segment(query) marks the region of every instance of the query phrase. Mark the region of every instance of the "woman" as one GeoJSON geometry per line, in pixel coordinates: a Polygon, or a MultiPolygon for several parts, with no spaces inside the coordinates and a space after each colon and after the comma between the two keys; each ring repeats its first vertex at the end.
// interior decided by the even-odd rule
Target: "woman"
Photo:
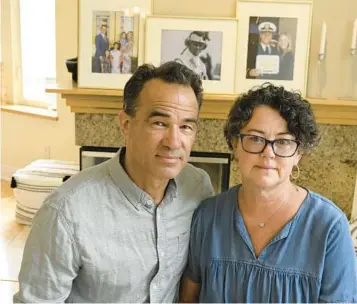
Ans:
{"type": "Polygon", "coordinates": [[[240,96],[231,109],[224,131],[227,142],[240,169],[242,184],[232,187],[227,191],[204,201],[193,215],[188,263],[181,292],[182,302],[305,302],[357,302],[357,286],[356,259],[346,217],[336,205],[320,195],[293,183],[291,179],[297,178],[299,172],[298,165],[302,155],[317,145],[319,140],[318,129],[309,103],[298,94],[270,84],[265,85],[240,96]]]}
{"type": "Polygon", "coordinates": [[[132,66],[133,46],[133,32],[131,31],[130,30],[127,34],[127,42],[126,46],[123,49],[122,54],[123,58],[122,71],[123,74],[132,73],[132,66]]]}
{"type": "Polygon", "coordinates": [[[286,33],[281,33],[279,36],[278,44],[278,48],[280,57],[279,70],[278,78],[281,80],[293,80],[294,62],[294,55],[292,47],[292,40],[290,36],[286,33]]]}

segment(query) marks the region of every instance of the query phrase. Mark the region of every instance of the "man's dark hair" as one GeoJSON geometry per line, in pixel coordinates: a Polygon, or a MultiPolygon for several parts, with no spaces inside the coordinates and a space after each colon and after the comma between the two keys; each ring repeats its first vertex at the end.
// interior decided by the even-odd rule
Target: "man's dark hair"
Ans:
{"type": "Polygon", "coordinates": [[[191,87],[196,97],[199,108],[201,108],[203,91],[202,82],[199,76],[194,72],[192,70],[181,64],[173,61],[169,61],[158,67],[156,67],[150,64],[145,64],[140,66],[131,77],[125,85],[124,90],[124,95],[123,99],[124,105],[124,111],[131,116],[135,116],[139,104],[138,99],[140,93],[143,89],[146,82],[153,79],[159,79],[167,83],[178,84],[191,87]]]}
{"type": "Polygon", "coordinates": [[[276,86],[270,83],[266,83],[261,86],[256,87],[239,96],[230,110],[229,116],[224,128],[224,135],[230,149],[233,149],[231,140],[240,134],[241,129],[245,127],[249,122],[252,116],[254,109],[259,106],[264,105],[268,106],[278,111],[281,117],[287,122],[288,130],[300,143],[300,149],[305,152],[310,152],[314,147],[318,145],[320,137],[317,125],[310,104],[307,100],[303,99],[300,93],[295,91],[287,91],[281,86],[276,86]]]}

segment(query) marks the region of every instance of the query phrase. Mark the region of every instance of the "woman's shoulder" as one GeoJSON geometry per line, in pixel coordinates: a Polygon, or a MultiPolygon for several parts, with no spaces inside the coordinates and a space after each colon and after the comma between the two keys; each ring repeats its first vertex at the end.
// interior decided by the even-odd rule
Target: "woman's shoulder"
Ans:
{"type": "Polygon", "coordinates": [[[237,197],[238,186],[233,186],[227,190],[220,193],[216,195],[210,197],[202,201],[196,211],[196,213],[203,214],[206,216],[210,214],[214,214],[218,212],[221,213],[226,211],[224,210],[230,209],[235,206],[236,201],[237,197]]]}
{"type": "Polygon", "coordinates": [[[327,225],[331,227],[343,218],[345,220],[347,220],[345,213],[333,202],[329,199],[316,192],[306,189],[309,192],[305,200],[306,205],[307,209],[307,217],[311,224],[316,223],[321,226],[327,225]]]}

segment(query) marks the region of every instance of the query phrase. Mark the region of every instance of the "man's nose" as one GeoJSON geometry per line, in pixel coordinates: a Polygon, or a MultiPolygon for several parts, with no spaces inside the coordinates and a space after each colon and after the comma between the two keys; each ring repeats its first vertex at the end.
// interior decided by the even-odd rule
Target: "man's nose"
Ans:
{"type": "Polygon", "coordinates": [[[171,126],[171,127],[167,129],[167,131],[165,135],[165,144],[168,148],[172,149],[176,149],[181,148],[181,144],[180,131],[178,127],[176,126],[171,126]]]}

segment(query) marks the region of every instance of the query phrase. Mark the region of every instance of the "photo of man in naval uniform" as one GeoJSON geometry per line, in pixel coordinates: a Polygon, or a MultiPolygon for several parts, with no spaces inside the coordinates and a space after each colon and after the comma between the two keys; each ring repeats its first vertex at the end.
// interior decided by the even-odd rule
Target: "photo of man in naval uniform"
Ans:
{"type": "MultiPolygon", "coordinates": [[[[248,48],[247,65],[247,71],[246,78],[267,79],[275,79],[278,73],[273,72],[269,74],[264,74],[261,70],[257,69],[257,62],[258,56],[262,55],[269,56],[275,56],[270,59],[277,61],[277,65],[279,66],[279,54],[277,46],[277,41],[273,39],[273,34],[276,34],[277,28],[275,24],[271,22],[263,22],[258,25],[259,36],[259,40],[258,42],[253,39],[250,39],[248,48]]],[[[260,57],[266,59],[268,57],[260,57]]]]}

